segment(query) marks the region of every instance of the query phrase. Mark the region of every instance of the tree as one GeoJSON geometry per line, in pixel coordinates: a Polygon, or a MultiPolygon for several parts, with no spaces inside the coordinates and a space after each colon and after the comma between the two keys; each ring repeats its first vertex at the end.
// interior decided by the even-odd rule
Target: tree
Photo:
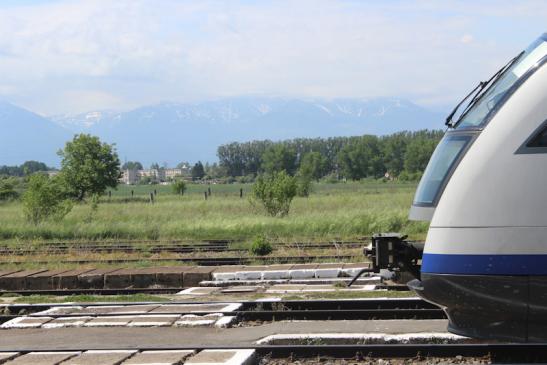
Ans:
{"type": "Polygon", "coordinates": [[[68,214],[72,208],[71,202],[65,198],[62,186],[58,178],[50,178],[46,175],[42,174],[35,174],[30,177],[27,189],[22,197],[23,207],[27,220],[34,224],[37,224],[44,220],[51,218],[59,220],[68,214]]]}
{"type": "Polygon", "coordinates": [[[262,170],[268,174],[272,174],[283,171],[290,175],[294,175],[296,168],[296,161],[297,155],[295,150],[289,147],[284,144],[276,144],[266,149],[262,157],[262,170]]]}
{"type": "Polygon", "coordinates": [[[120,168],[123,170],[143,170],[143,166],[140,162],[136,161],[129,161],[125,163],[124,163],[122,167],[120,168]]]}
{"type": "Polygon", "coordinates": [[[192,177],[192,179],[202,179],[205,175],[205,170],[203,165],[200,160],[193,166],[191,173],[192,177]]]}
{"type": "Polygon", "coordinates": [[[409,173],[423,172],[424,171],[435,148],[437,144],[437,141],[423,138],[418,138],[420,139],[415,139],[411,142],[409,144],[406,151],[404,164],[405,170],[409,173]]]}
{"type": "Polygon", "coordinates": [[[291,203],[297,192],[297,186],[296,179],[288,174],[283,170],[282,171],[267,175],[259,175],[252,188],[251,203],[253,204],[257,201],[261,203],[268,214],[275,217],[283,217],[288,215],[291,203]]]}
{"type": "Polygon", "coordinates": [[[0,178],[0,201],[3,201],[15,199],[19,196],[18,192],[15,189],[16,183],[16,179],[14,178],[0,178]]]}
{"type": "Polygon", "coordinates": [[[35,161],[25,161],[21,166],[21,168],[25,176],[28,176],[36,172],[41,172],[48,171],[49,168],[48,168],[46,164],[41,162],[35,161]]]}
{"type": "Polygon", "coordinates": [[[300,163],[299,174],[306,177],[310,179],[318,180],[326,174],[326,169],[327,163],[326,158],[323,157],[321,153],[317,152],[310,152],[304,155],[300,163]]]}
{"type": "Polygon", "coordinates": [[[66,186],[69,195],[80,201],[84,199],[86,195],[103,194],[107,188],[116,188],[120,176],[120,162],[113,145],[106,144],[101,142],[98,137],[85,134],[75,135],[73,140],[66,143],[65,148],[58,153],[62,159],[61,166],[62,166],[60,175],[66,186]]]}
{"type": "Polygon", "coordinates": [[[161,168],[159,164],[159,163],[156,162],[156,163],[151,164],[150,169],[155,170],[160,170],[161,168]]]}
{"type": "Polygon", "coordinates": [[[175,194],[184,195],[184,193],[186,190],[186,184],[183,180],[179,179],[178,179],[174,181],[172,185],[173,193],[175,194]]]}
{"type": "Polygon", "coordinates": [[[348,178],[355,180],[371,176],[380,176],[384,174],[378,146],[378,137],[366,135],[354,139],[339,152],[339,162],[343,174],[348,178]]]}

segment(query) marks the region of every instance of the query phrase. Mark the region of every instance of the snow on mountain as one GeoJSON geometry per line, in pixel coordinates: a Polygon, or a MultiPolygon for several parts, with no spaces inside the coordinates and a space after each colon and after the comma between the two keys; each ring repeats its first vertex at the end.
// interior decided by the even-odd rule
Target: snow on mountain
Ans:
{"type": "MultiPolygon", "coordinates": [[[[216,149],[221,144],[237,141],[264,139],[277,140],[300,137],[326,137],[370,134],[383,135],[403,130],[436,129],[443,127],[443,115],[423,108],[405,99],[389,98],[361,99],[351,98],[327,100],[309,99],[253,97],[234,97],[196,103],[163,103],[138,108],[127,112],[105,111],[92,111],[84,114],[53,116],[47,122],[67,135],[83,132],[93,134],[110,143],[115,143],[121,159],[137,160],[146,165],[156,162],[173,165],[181,161],[216,161],[216,149]]],[[[44,146],[48,137],[46,132],[43,136],[44,146]]],[[[35,154],[33,159],[41,159],[41,154],[35,154]]],[[[19,118],[15,117],[11,122],[17,124],[19,118]]],[[[0,164],[7,162],[0,159],[0,164]]]]}

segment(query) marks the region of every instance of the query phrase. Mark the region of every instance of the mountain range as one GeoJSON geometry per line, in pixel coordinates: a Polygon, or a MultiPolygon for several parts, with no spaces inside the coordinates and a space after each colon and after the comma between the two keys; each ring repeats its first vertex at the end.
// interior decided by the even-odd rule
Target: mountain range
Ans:
{"type": "Polygon", "coordinates": [[[443,127],[443,114],[429,110],[404,99],[396,98],[355,99],[350,98],[329,100],[311,99],[253,97],[235,97],[197,103],[165,103],[137,108],[126,112],[108,111],[95,111],[74,115],[59,115],[44,117],[8,103],[0,103],[0,126],[6,133],[0,146],[0,165],[19,164],[32,158],[56,166],[60,163],[56,153],[74,133],[87,133],[99,136],[103,140],[116,145],[121,160],[137,160],[147,166],[155,162],[174,165],[182,161],[216,161],[216,148],[223,143],[263,139],[277,140],[300,137],[326,137],[370,134],[383,135],[403,130],[438,129],[443,127]]]}

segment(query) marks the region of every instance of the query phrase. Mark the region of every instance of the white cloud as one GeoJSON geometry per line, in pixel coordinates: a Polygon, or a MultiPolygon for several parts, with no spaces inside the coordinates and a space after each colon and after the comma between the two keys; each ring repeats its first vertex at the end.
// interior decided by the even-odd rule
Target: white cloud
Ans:
{"type": "Polygon", "coordinates": [[[190,100],[251,93],[314,97],[369,97],[387,95],[404,96],[435,105],[451,103],[478,81],[496,69],[543,30],[547,7],[542,1],[524,1],[516,5],[508,1],[458,2],[416,1],[373,2],[320,0],[244,2],[230,1],[119,0],[114,2],[105,0],[85,1],[55,2],[33,6],[0,7],[0,55],[1,93],[15,102],[42,113],[80,112],[100,108],[125,108],[166,100],[190,100]]]}

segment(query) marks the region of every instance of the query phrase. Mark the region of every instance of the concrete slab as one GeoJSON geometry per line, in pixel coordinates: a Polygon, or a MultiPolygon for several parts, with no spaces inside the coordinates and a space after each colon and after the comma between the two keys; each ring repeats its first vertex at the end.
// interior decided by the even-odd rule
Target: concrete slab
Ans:
{"type": "Polygon", "coordinates": [[[52,277],[69,271],[70,270],[64,269],[59,270],[50,270],[39,273],[26,277],[25,282],[25,288],[23,289],[30,290],[47,290],[54,289],[52,277]]]}
{"type": "Polygon", "coordinates": [[[40,316],[59,315],[63,315],[70,314],[81,311],[84,308],[81,306],[68,306],[64,307],[53,307],[43,311],[31,314],[31,316],[40,316]]]}
{"type": "Polygon", "coordinates": [[[220,317],[214,324],[215,327],[220,328],[226,328],[231,327],[233,323],[237,322],[237,317],[235,316],[222,316],[224,317],[220,317]]]}
{"type": "Polygon", "coordinates": [[[337,278],[341,272],[341,268],[333,268],[329,269],[327,268],[323,268],[321,269],[316,269],[315,272],[315,277],[318,278],[337,278]]]}
{"type": "Polygon", "coordinates": [[[105,275],[113,273],[123,269],[114,269],[95,269],[78,275],[78,283],[79,287],[86,289],[92,288],[93,289],[99,289],[105,287],[105,275]]]}
{"type": "Polygon", "coordinates": [[[73,270],[70,270],[60,274],[52,276],[52,284],[54,289],[75,289],[79,287],[78,276],[83,274],[95,270],[93,269],[77,269],[73,270]]]}
{"type": "Polygon", "coordinates": [[[221,290],[221,293],[227,294],[244,293],[253,293],[263,288],[260,286],[233,286],[221,290]]]}
{"type": "MultiPolygon", "coordinates": [[[[110,289],[115,289],[128,288],[132,286],[131,275],[137,271],[134,269],[121,269],[113,272],[104,274],[104,287],[110,289]]],[[[152,282],[156,279],[153,277],[152,282]]]]}
{"type": "Polygon", "coordinates": [[[251,327],[213,328],[201,327],[184,328],[166,327],[150,328],[128,327],[111,327],[61,328],[53,330],[40,328],[36,329],[25,329],[10,331],[8,335],[1,334],[0,351],[15,351],[19,349],[32,348],[45,351],[52,348],[66,351],[84,348],[118,349],[123,348],[147,348],[164,349],[201,347],[213,344],[217,346],[254,346],[255,342],[269,335],[288,333],[292,334],[329,333],[354,333],[359,334],[382,333],[390,334],[446,332],[448,321],[444,320],[403,320],[301,321],[278,321],[251,327]]]}
{"type": "Polygon", "coordinates": [[[376,289],[376,285],[363,285],[353,286],[350,288],[337,288],[332,285],[299,285],[294,284],[290,285],[275,285],[265,291],[268,293],[274,294],[295,293],[323,292],[332,292],[339,291],[346,292],[350,291],[354,292],[361,291],[371,291],[376,289]]]}
{"type": "Polygon", "coordinates": [[[52,320],[52,317],[39,317],[21,316],[23,317],[18,317],[4,323],[0,327],[0,328],[4,329],[19,328],[39,328],[44,324],[52,320]]]}
{"type": "Polygon", "coordinates": [[[369,264],[371,263],[356,263],[352,264],[344,264],[342,268],[341,273],[340,275],[344,277],[353,277],[363,269],[369,269],[371,265],[369,264]]]}
{"type": "Polygon", "coordinates": [[[290,277],[290,271],[295,266],[291,264],[284,264],[282,265],[272,265],[267,268],[263,273],[262,278],[262,280],[289,279],[290,277]]]}
{"type": "Polygon", "coordinates": [[[0,277],[12,274],[23,270],[21,269],[11,269],[9,270],[0,270],[0,277]]]}
{"type": "Polygon", "coordinates": [[[136,318],[133,316],[109,316],[107,317],[96,317],[88,321],[84,325],[84,327],[121,327],[126,326],[136,318]]]}
{"type": "Polygon", "coordinates": [[[215,292],[219,291],[219,288],[213,287],[192,287],[181,291],[176,294],[179,295],[183,295],[200,296],[209,295],[215,292]]]}
{"type": "Polygon", "coordinates": [[[27,354],[20,356],[6,363],[6,365],[56,365],[61,363],[66,360],[79,355],[81,352],[32,352],[27,354]]]}
{"type": "Polygon", "coordinates": [[[163,287],[178,288],[183,288],[183,276],[184,272],[190,271],[193,267],[185,266],[178,266],[176,267],[169,267],[161,268],[157,271],[156,276],[156,285],[163,287]]]}
{"type": "Polygon", "coordinates": [[[201,281],[211,280],[212,274],[215,269],[214,267],[195,267],[190,271],[183,273],[183,286],[186,287],[194,286],[198,286],[201,281]]]}
{"type": "Polygon", "coordinates": [[[16,272],[6,275],[0,277],[0,290],[24,290],[25,286],[25,280],[27,276],[35,275],[36,274],[47,271],[46,269],[41,269],[37,270],[25,270],[16,272]]]}
{"type": "Polygon", "coordinates": [[[294,265],[289,271],[289,275],[291,279],[297,279],[314,278],[315,276],[315,269],[317,268],[317,264],[297,264],[299,265],[294,265]]]}
{"type": "Polygon", "coordinates": [[[128,325],[130,327],[165,327],[173,325],[175,322],[181,318],[179,315],[142,315],[134,318],[128,325]]]}
{"type": "Polygon", "coordinates": [[[204,350],[200,352],[186,361],[185,364],[202,365],[246,365],[254,362],[255,350],[251,349],[231,350],[204,350]]]}
{"type": "Polygon", "coordinates": [[[240,271],[246,266],[242,265],[232,265],[228,266],[222,266],[214,270],[212,274],[212,278],[215,280],[220,281],[224,281],[235,280],[236,276],[236,272],[240,271]]]}
{"type": "Polygon", "coordinates": [[[179,327],[210,327],[214,326],[219,319],[223,317],[223,315],[219,313],[211,313],[213,314],[200,315],[188,314],[183,316],[174,323],[174,326],[179,327]]]}
{"type": "Polygon", "coordinates": [[[174,313],[182,313],[205,312],[224,312],[237,310],[241,305],[241,303],[206,303],[204,304],[166,304],[162,305],[155,309],[149,312],[149,314],[174,313]]]}
{"type": "Polygon", "coordinates": [[[86,323],[94,318],[90,316],[81,316],[79,317],[59,317],[52,320],[42,325],[42,328],[47,328],[51,329],[55,328],[72,327],[82,327],[86,323]]]}
{"type": "Polygon", "coordinates": [[[125,360],[134,355],[138,351],[132,350],[108,350],[104,351],[100,350],[90,350],[70,359],[62,364],[65,365],[117,365],[121,363],[125,360]]]}
{"type": "Polygon", "coordinates": [[[186,350],[161,350],[159,351],[144,351],[139,353],[124,361],[121,365],[172,365],[181,364],[187,358],[195,353],[194,351],[186,350]]]}
{"type": "Polygon", "coordinates": [[[0,364],[2,364],[8,360],[12,359],[19,355],[21,353],[17,352],[0,352],[0,364]]]}
{"type": "Polygon", "coordinates": [[[262,272],[267,269],[267,266],[245,266],[245,267],[237,271],[235,275],[237,281],[238,280],[260,280],[262,277],[262,272]]]}
{"type": "Polygon", "coordinates": [[[128,305],[120,306],[122,305],[106,306],[88,306],[78,311],[72,312],[75,314],[95,315],[108,314],[143,314],[148,313],[160,306],[157,304],[152,304],[150,305],[128,305]]]}

